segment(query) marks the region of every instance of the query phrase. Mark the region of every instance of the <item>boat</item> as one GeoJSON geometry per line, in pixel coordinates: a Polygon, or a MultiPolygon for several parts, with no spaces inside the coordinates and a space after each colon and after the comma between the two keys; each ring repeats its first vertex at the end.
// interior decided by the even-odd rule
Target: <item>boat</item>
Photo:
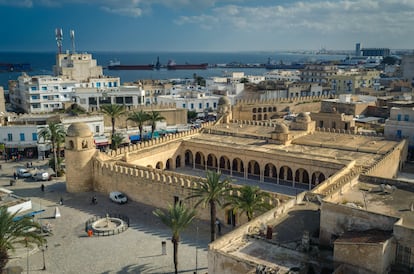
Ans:
{"type": "Polygon", "coordinates": [[[305,68],[305,64],[299,63],[292,63],[286,64],[281,61],[278,63],[274,62],[270,57],[265,65],[265,68],[268,69],[274,70],[275,69],[283,69],[296,70],[305,68]]]}
{"type": "Polygon", "coordinates": [[[0,63],[0,72],[16,72],[31,71],[31,65],[28,63],[20,63],[16,64],[10,63],[0,63]]]}
{"type": "Polygon", "coordinates": [[[171,60],[169,60],[167,65],[167,69],[170,70],[193,70],[202,69],[204,70],[208,68],[208,63],[194,64],[187,64],[189,63],[183,64],[176,64],[175,61],[171,60]]]}
{"type": "Polygon", "coordinates": [[[152,70],[154,69],[154,65],[153,64],[143,65],[121,65],[120,61],[113,61],[111,60],[107,68],[110,70],[152,70]]]}

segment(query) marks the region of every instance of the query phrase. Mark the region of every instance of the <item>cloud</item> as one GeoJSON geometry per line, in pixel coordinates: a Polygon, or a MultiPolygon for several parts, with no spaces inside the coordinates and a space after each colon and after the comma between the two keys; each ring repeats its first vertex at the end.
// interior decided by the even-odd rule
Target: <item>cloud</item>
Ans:
{"type": "Polygon", "coordinates": [[[304,32],[312,31],[320,33],[349,32],[364,32],[381,34],[385,31],[394,31],[398,32],[411,31],[411,27],[414,23],[414,1],[410,0],[386,0],[382,1],[372,0],[344,0],[336,1],[333,0],[329,1],[311,1],[287,2],[287,4],[246,6],[238,5],[226,5],[212,8],[207,16],[187,16],[174,21],[179,24],[198,24],[203,25],[210,24],[210,28],[215,28],[219,29],[226,25],[237,30],[248,31],[266,30],[270,31],[283,32],[295,31],[304,32]],[[207,22],[202,20],[210,20],[211,16],[217,20],[207,22]]]}

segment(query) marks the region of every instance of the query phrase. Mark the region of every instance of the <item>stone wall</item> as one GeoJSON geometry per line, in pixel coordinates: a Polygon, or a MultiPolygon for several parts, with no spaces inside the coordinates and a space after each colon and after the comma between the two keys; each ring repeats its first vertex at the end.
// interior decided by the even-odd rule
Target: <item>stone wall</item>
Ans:
{"type": "Polygon", "coordinates": [[[264,225],[274,223],[276,219],[285,216],[289,209],[298,203],[300,203],[305,195],[305,191],[304,193],[299,194],[296,199],[291,199],[270,210],[249,222],[243,225],[229,233],[210,243],[208,253],[208,273],[220,273],[233,274],[246,273],[251,270],[250,266],[256,262],[251,262],[247,260],[243,260],[242,258],[233,256],[230,254],[220,251],[227,246],[236,245],[240,243],[247,235],[255,234],[264,225]]]}
{"type": "Polygon", "coordinates": [[[355,231],[363,231],[371,229],[377,229],[387,231],[392,231],[393,229],[394,223],[398,221],[398,218],[384,215],[354,208],[347,206],[323,201],[321,207],[320,232],[320,236],[319,240],[321,245],[328,246],[332,244],[332,240],[343,234],[345,232],[351,229],[355,231]]]}
{"type": "Polygon", "coordinates": [[[408,150],[408,144],[407,140],[403,139],[402,141],[383,157],[375,162],[365,173],[367,175],[379,177],[389,178],[393,178],[397,175],[398,171],[402,168],[403,164],[407,158],[408,150]]]}
{"type": "Polygon", "coordinates": [[[395,256],[395,244],[392,238],[384,242],[374,243],[339,243],[335,242],[334,253],[334,258],[335,264],[347,264],[359,269],[359,273],[384,274],[388,273],[392,260],[395,256]]]}

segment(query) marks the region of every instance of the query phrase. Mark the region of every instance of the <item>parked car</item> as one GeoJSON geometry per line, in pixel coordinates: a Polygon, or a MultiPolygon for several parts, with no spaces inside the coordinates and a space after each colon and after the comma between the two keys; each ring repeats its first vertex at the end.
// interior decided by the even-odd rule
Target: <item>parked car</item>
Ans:
{"type": "Polygon", "coordinates": [[[32,175],[28,169],[23,168],[19,168],[16,173],[19,178],[28,178],[32,176],[32,175]]]}
{"type": "Polygon", "coordinates": [[[127,203],[128,199],[127,196],[120,192],[116,191],[112,192],[110,192],[109,197],[111,200],[112,201],[121,204],[127,203]]]}
{"type": "Polygon", "coordinates": [[[46,181],[51,180],[51,176],[48,172],[42,171],[38,171],[32,175],[33,180],[38,181],[46,181]]]}

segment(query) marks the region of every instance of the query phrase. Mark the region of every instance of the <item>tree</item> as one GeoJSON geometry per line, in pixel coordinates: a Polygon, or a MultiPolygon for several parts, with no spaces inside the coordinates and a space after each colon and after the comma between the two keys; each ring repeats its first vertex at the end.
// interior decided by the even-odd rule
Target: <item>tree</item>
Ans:
{"type": "Polygon", "coordinates": [[[117,118],[126,112],[124,106],[115,104],[108,104],[106,105],[102,105],[101,108],[101,112],[105,114],[111,118],[112,131],[111,134],[111,140],[114,136],[115,132],[115,122],[116,118],[117,118]]]}
{"type": "Polygon", "coordinates": [[[229,196],[229,201],[226,206],[230,205],[233,209],[233,212],[241,214],[245,213],[249,222],[255,217],[255,212],[264,212],[271,209],[273,207],[265,201],[272,197],[266,192],[262,192],[258,186],[245,185],[240,188],[234,190],[239,190],[239,195],[235,196],[229,196]]]}
{"type": "Polygon", "coordinates": [[[58,151],[56,151],[60,148],[60,144],[64,142],[65,136],[66,134],[63,125],[56,122],[50,122],[47,127],[41,130],[39,134],[40,138],[41,137],[46,141],[50,141],[52,146],[52,149],[54,157],[54,170],[56,174],[57,175],[60,170],[60,165],[59,161],[60,155],[58,157],[58,151]]]}
{"type": "Polygon", "coordinates": [[[157,209],[152,213],[162,220],[160,221],[170,228],[172,232],[173,254],[173,258],[175,270],[176,274],[178,273],[178,245],[180,237],[180,232],[183,230],[191,223],[195,216],[195,210],[186,208],[181,202],[177,202],[174,206],[170,205],[166,213],[159,209],[157,209]]]}
{"type": "Polygon", "coordinates": [[[222,198],[228,197],[228,193],[231,188],[231,179],[227,178],[220,181],[221,173],[213,171],[207,171],[206,176],[206,180],[200,181],[198,187],[192,189],[193,193],[186,199],[197,198],[200,200],[196,203],[196,207],[202,204],[205,208],[208,204],[210,208],[210,218],[211,238],[211,242],[216,239],[216,231],[215,227],[216,215],[216,206],[217,204],[221,206],[222,198]]]}
{"type": "Polygon", "coordinates": [[[113,149],[117,149],[123,142],[124,138],[123,134],[119,133],[115,133],[112,137],[111,142],[111,146],[113,149]]]}
{"type": "Polygon", "coordinates": [[[188,111],[187,113],[187,117],[188,121],[190,121],[194,120],[197,116],[197,112],[195,111],[188,111]]]}
{"type": "Polygon", "coordinates": [[[161,116],[159,112],[155,111],[151,111],[148,115],[148,121],[150,122],[151,128],[151,137],[152,139],[156,128],[156,123],[159,121],[165,120],[166,119],[162,116],[161,116]]]}
{"type": "Polygon", "coordinates": [[[145,123],[145,122],[149,120],[149,115],[142,110],[138,111],[140,112],[134,112],[128,116],[127,120],[130,120],[136,123],[139,129],[140,133],[140,141],[143,141],[142,135],[143,131],[143,127],[145,123]]]}
{"type": "Polygon", "coordinates": [[[32,218],[28,217],[24,217],[18,220],[14,220],[18,212],[14,213],[10,213],[7,211],[7,207],[1,205],[0,210],[0,272],[3,273],[3,270],[7,263],[9,259],[9,250],[14,250],[16,244],[25,244],[29,247],[32,243],[40,245],[45,243],[46,239],[35,231],[33,231],[33,227],[36,230],[40,229],[40,225],[37,223],[32,221],[32,218]]]}

